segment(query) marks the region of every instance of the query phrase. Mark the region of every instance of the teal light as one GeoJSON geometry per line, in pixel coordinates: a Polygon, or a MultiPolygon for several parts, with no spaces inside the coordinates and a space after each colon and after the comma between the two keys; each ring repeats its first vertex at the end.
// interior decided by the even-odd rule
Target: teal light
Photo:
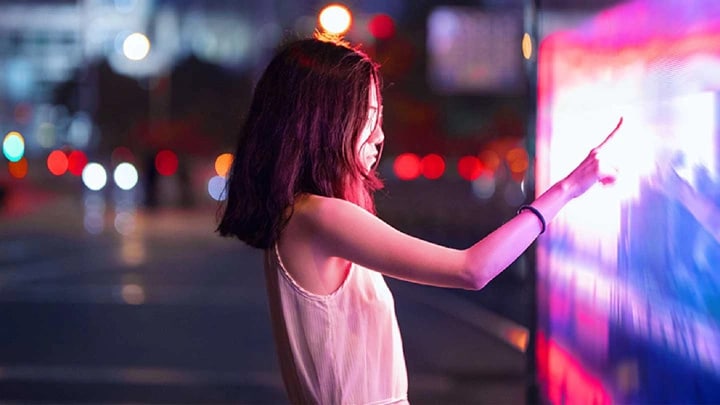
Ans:
{"type": "Polygon", "coordinates": [[[9,161],[13,162],[17,162],[21,160],[24,154],[25,150],[25,146],[23,136],[17,132],[13,131],[7,134],[4,139],[3,144],[3,154],[9,161]]]}

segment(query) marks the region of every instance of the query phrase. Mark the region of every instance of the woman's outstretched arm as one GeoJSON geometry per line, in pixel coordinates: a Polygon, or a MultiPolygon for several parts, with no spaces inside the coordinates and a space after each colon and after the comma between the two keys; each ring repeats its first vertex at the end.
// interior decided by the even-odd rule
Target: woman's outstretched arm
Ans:
{"type": "Polygon", "coordinates": [[[516,216],[467,250],[472,273],[481,276],[475,282],[481,287],[485,285],[500,272],[506,268],[524,252],[541,232],[546,223],[552,221],[564,206],[573,199],[583,194],[596,183],[608,184],[614,182],[615,178],[613,171],[604,172],[600,160],[600,153],[603,147],[616,134],[622,123],[622,117],[614,129],[602,143],[590,151],[587,157],[566,177],[552,186],[542,194],[531,204],[543,218],[542,220],[530,210],[523,210],[516,216]]]}
{"type": "MultiPolygon", "coordinates": [[[[461,250],[448,248],[416,238],[401,232],[353,204],[342,200],[313,196],[295,214],[294,220],[307,232],[313,250],[325,257],[340,257],[378,271],[389,276],[422,284],[469,289],[480,289],[517,259],[532,243],[542,231],[542,221],[530,210],[524,210],[484,238],[467,249],[461,250]]],[[[603,146],[619,129],[622,119],[615,130],[578,165],[570,174],[547,190],[531,204],[549,223],[568,202],[581,195],[596,183],[608,183],[614,180],[613,174],[602,171],[599,157],[603,146]]]]}

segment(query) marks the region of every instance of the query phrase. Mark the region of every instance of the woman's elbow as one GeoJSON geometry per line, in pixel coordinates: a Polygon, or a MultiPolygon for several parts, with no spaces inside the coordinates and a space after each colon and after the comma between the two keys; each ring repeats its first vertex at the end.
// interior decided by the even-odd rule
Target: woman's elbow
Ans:
{"type": "Polygon", "coordinates": [[[470,266],[466,266],[461,277],[462,281],[462,288],[468,290],[480,290],[486,286],[490,280],[485,276],[486,272],[481,268],[470,266]]]}
{"type": "Polygon", "coordinates": [[[468,249],[464,251],[465,255],[463,270],[463,281],[465,284],[465,289],[472,290],[482,290],[501,270],[503,264],[493,260],[492,255],[486,254],[475,249],[468,249]]]}

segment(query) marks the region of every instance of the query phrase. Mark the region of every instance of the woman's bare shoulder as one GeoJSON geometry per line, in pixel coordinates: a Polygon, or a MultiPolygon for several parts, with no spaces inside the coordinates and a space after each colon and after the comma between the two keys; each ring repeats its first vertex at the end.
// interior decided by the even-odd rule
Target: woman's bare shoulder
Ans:
{"type": "Polygon", "coordinates": [[[313,194],[306,194],[297,198],[294,207],[293,216],[306,225],[320,225],[327,221],[337,220],[347,215],[358,215],[369,214],[357,205],[345,200],[337,198],[320,196],[313,194]]]}

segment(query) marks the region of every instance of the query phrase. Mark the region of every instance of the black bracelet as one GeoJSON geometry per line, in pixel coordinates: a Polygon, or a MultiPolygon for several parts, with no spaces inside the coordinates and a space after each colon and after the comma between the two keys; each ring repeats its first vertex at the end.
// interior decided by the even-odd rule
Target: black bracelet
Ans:
{"type": "Polygon", "coordinates": [[[531,211],[539,220],[541,222],[542,228],[540,234],[544,233],[546,229],[546,222],[543,216],[538,209],[537,209],[531,205],[521,205],[517,211],[517,214],[520,214],[522,211],[527,210],[531,211]]]}

